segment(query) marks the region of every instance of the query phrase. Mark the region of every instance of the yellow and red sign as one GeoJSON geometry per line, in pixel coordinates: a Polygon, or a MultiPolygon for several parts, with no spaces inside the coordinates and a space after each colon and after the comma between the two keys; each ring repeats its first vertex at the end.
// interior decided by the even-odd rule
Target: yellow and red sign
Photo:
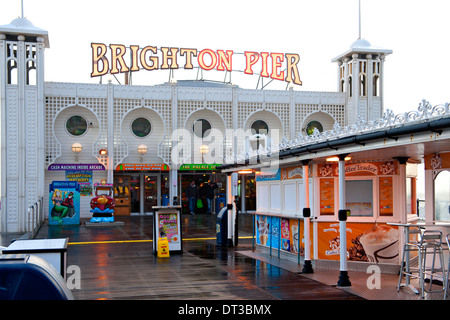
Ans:
{"type": "MultiPolygon", "coordinates": [[[[131,72],[135,72],[143,69],[149,71],[161,69],[179,69],[181,61],[183,69],[193,69],[196,61],[199,68],[204,70],[233,71],[233,60],[234,54],[233,50],[218,50],[206,49],[200,50],[189,48],[163,47],[159,48],[154,46],[146,46],[142,48],[136,45],[127,46],[119,44],[111,44],[108,46],[102,43],[91,43],[93,63],[91,77],[101,76],[109,73],[113,74],[131,72]],[[125,57],[130,57],[128,64],[125,57]]],[[[297,65],[300,60],[299,54],[265,52],[244,51],[242,62],[245,63],[244,73],[251,75],[256,73],[263,77],[284,81],[298,85],[302,85],[297,65]]]]}

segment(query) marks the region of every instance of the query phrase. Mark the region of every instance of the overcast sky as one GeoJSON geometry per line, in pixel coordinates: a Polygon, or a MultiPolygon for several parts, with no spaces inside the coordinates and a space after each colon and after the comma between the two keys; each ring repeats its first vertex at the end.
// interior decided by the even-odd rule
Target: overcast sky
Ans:
{"type": "MultiPolygon", "coordinates": [[[[300,91],[337,91],[337,65],[330,60],[346,51],[358,37],[358,0],[228,0],[224,1],[192,0],[143,1],[139,0],[81,0],[73,1],[49,0],[24,0],[24,16],[36,26],[49,32],[50,48],[46,50],[45,63],[45,81],[55,81],[85,83],[98,83],[100,78],[91,78],[91,42],[146,46],[225,50],[232,50],[236,53],[247,51],[293,53],[300,54],[299,72],[303,85],[293,88],[300,91]]],[[[447,16],[450,11],[450,0],[361,0],[362,16],[362,37],[375,46],[391,49],[393,53],[386,58],[385,71],[385,107],[399,113],[416,109],[423,98],[435,105],[450,102],[450,24],[447,16]]],[[[133,85],[150,85],[165,82],[169,77],[168,71],[149,71],[142,70],[133,74],[133,85]]],[[[21,15],[21,0],[1,0],[0,25],[4,25],[21,15]]],[[[231,81],[243,88],[256,88],[258,77],[233,72],[231,81]]],[[[205,79],[224,80],[225,73],[215,71],[202,74],[205,79]]],[[[195,79],[196,71],[187,75],[179,71],[175,71],[176,80],[195,79]]],[[[274,80],[266,89],[284,90],[287,83],[274,80]]]]}

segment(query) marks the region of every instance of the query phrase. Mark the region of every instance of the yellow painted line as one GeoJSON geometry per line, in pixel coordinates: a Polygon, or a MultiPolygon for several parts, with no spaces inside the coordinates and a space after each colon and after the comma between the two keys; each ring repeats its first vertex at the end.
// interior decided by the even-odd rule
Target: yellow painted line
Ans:
{"type": "MultiPolygon", "coordinates": [[[[99,244],[107,244],[128,243],[140,243],[151,242],[154,240],[118,240],[116,241],[113,240],[109,241],[100,241],[80,242],[68,242],[68,245],[80,245],[99,244]]],[[[195,241],[210,240],[214,240],[217,238],[212,237],[210,238],[189,238],[181,240],[183,241],[195,241]]],[[[242,236],[244,237],[239,237],[239,239],[251,239],[254,237],[250,236],[242,236]]]]}

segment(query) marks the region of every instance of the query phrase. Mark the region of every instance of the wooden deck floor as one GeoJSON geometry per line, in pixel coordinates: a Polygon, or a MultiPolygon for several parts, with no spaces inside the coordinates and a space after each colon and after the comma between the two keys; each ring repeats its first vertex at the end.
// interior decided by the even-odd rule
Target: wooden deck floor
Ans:
{"type": "MultiPolygon", "coordinates": [[[[37,237],[44,238],[69,237],[68,264],[80,266],[81,276],[81,288],[72,290],[75,298],[81,300],[114,299],[127,300],[285,300],[307,300],[311,299],[344,300],[361,298],[338,288],[321,283],[303,276],[260,261],[238,253],[238,250],[251,250],[251,239],[241,239],[237,248],[220,248],[215,245],[215,217],[203,215],[192,216],[183,214],[183,255],[172,255],[167,259],[158,258],[152,254],[152,216],[144,216],[117,218],[125,223],[123,227],[88,228],[83,225],[56,227],[43,226],[37,237]]],[[[242,215],[240,222],[240,236],[251,235],[251,215],[242,215]]]]}

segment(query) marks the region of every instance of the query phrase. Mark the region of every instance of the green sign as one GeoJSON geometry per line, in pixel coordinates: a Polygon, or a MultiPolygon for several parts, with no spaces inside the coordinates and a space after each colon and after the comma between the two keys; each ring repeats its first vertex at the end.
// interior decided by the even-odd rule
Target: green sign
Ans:
{"type": "Polygon", "coordinates": [[[180,166],[179,170],[216,170],[217,166],[221,165],[219,164],[184,164],[180,166]]]}

